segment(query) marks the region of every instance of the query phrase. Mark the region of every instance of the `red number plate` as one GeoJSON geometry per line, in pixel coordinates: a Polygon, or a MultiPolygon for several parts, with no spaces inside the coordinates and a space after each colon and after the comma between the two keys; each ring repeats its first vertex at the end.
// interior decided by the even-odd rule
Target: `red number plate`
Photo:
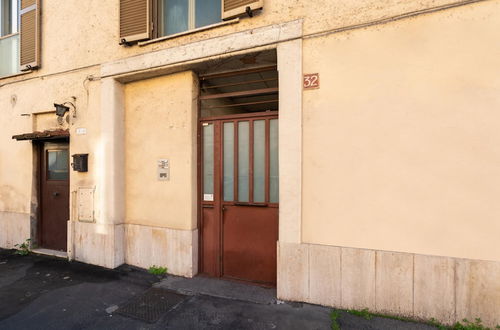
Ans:
{"type": "Polygon", "coordinates": [[[318,88],[320,87],[319,80],[319,73],[316,73],[312,74],[304,74],[303,83],[304,90],[305,89],[311,89],[318,88]]]}

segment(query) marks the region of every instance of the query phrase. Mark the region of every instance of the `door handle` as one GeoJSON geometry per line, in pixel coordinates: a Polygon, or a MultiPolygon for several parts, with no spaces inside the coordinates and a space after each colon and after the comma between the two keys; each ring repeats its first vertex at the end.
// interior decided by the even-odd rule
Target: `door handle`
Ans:
{"type": "Polygon", "coordinates": [[[53,195],[55,197],[59,196],[59,192],[54,192],[53,195]]]}
{"type": "Polygon", "coordinates": [[[234,205],[237,206],[244,206],[261,207],[267,207],[268,205],[268,203],[247,203],[239,202],[235,202],[234,205]]]}

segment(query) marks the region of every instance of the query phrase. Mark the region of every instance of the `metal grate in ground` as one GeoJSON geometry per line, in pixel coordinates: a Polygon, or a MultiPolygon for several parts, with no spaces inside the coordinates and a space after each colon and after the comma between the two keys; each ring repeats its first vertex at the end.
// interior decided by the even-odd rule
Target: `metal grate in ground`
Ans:
{"type": "Polygon", "coordinates": [[[151,288],[141,296],[135,298],[127,303],[116,311],[117,314],[136,319],[150,323],[154,323],[158,321],[160,317],[184,300],[187,296],[163,289],[157,288],[151,288]]]}

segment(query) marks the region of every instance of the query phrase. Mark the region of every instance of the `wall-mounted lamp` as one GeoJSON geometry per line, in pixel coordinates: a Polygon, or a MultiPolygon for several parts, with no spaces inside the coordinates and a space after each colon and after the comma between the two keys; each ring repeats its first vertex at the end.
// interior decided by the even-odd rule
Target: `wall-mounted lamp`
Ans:
{"type": "Polygon", "coordinates": [[[66,102],[62,104],[53,103],[56,110],[56,115],[59,117],[63,117],[67,111],[68,112],[70,109],[71,108],[65,105],[70,105],[73,109],[74,110],[73,117],[77,116],[76,115],[76,109],[75,105],[71,102],[66,102]]]}
{"type": "Polygon", "coordinates": [[[62,117],[66,114],[65,113],[69,111],[69,107],[68,107],[63,104],[54,104],[54,106],[56,109],[56,115],[60,117],[62,117]]]}

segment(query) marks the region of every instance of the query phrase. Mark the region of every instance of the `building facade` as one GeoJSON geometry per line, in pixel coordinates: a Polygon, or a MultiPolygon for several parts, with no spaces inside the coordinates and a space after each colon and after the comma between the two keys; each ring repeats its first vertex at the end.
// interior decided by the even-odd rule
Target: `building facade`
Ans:
{"type": "Polygon", "coordinates": [[[276,286],[279,299],[437,320],[447,323],[480,317],[487,326],[500,323],[500,134],[500,0],[349,1],[219,0],[136,0],[84,1],[0,0],[0,248],[12,248],[30,238],[35,247],[66,253],[69,259],[114,269],[124,263],[147,269],[153,265],[167,267],[170,274],[191,277],[200,274],[276,286]]]}

